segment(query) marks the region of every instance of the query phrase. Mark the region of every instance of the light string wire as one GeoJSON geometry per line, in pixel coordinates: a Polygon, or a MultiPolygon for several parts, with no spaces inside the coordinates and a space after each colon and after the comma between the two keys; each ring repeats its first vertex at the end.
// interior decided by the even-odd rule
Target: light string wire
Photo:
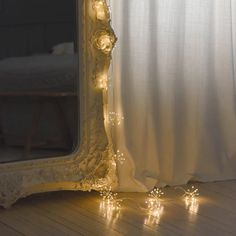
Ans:
{"type": "MultiPolygon", "coordinates": [[[[115,97],[116,92],[114,84],[115,84],[116,78],[115,74],[114,73],[114,62],[112,59],[111,62],[108,74],[108,112],[107,117],[110,128],[111,141],[112,141],[115,154],[114,155],[114,156],[116,163],[121,163],[119,164],[123,165],[126,159],[123,153],[117,146],[117,142],[115,142],[115,139],[117,126],[119,126],[124,119],[122,115],[117,112],[116,103],[116,95],[115,97]]],[[[109,11],[110,17],[110,23],[112,26],[113,18],[113,14],[111,0],[106,0],[109,11]]],[[[112,52],[114,56],[114,49],[112,52]]]]}
{"type": "MultiPolygon", "coordinates": [[[[118,194],[113,192],[111,186],[106,186],[101,188],[100,193],[101,198],[102,196],[102,202],[104,206],[111,210],[119,210],[121,207],[121,202],[128,201],[132,201],[137,207],[143,211],[148,213],[150,217],[155,217],[159,218],[163,212],[164,207],[162,203],[174,201],[176,199],[166,199],[164,200],[160,198],[164,195],[161,189],[155,188],[151,191],[148,194],[146,201],[145,200],[146,207],[139,203],[134,202],[132,198],[118,198],[118,194]]],[[[116,105],[114,79],[114,62],[115,61],[111,60],[110,65],[107,76],[107,88],[106,92],[108,101],[107,102],[106,114],[108,121],[108,128],[110,131],[110,137],[113,144],[114,144],[114,128],[117,128],[122,120],[123,120],[116,111],[116,105]],[[113,120],[110,120],[110,114],[114,115],[113,120]],[[113,112],[109,112],[111,108],[113,112]],[[111,123],[114,122],[114,124],[111,123]]],[[[197,196],[199,196],[199,190],[192,186],[191,189],[186,190],[182,187],[178,187],[174,188],[184,191],[183,197],[186,199],[191,201],[186,204],[190,205],[190,211],[194,206],[191,209],[191,204],[195,204],[197,196]]],[[[114,157],[116,164],[119,160],[121,157],[121,161],[125,161],[123,153],[117,148],[117,143],[115,143],[114,147],[116,151],[114,157]]],[[[113,17],[111,4],[110,0],[104,0],[107,5],[109,11],[110,19],[110,24],[112,24],[113,17]]]]}

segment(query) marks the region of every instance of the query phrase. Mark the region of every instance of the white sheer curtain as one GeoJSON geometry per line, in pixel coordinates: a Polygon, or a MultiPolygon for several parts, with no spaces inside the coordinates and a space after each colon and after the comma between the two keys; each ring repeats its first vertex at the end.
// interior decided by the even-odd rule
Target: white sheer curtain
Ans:
{"type": "Polygon", "coordinates": [[[123,124],[116,129],[114,136],[116,148],[124,152],[127,160],[123,166],[119,165],[120,190],[129,191],[143,191],[151,188],[155,185],[171,185],[184,184],[191,180],[210,181],[236,178],[236,24],[236,0],[111,0],[113,26],[119,40],[113,56],[113,62],[112,75],[114,83],[112,109],[122,114],[125,118],[123,124]]]}

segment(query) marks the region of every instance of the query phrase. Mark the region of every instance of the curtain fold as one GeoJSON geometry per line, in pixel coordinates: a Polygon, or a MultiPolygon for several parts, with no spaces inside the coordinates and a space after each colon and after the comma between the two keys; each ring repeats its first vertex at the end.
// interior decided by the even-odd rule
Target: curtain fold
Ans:
{"type": "Polygon", "coordinates": [[[119,40],[113,55],[112,75],[114,83],[112,109],[123,115],[125,119],[122,125],[116,128],[114,138],[115,147],[123,152],[127,160],[123,166],[119,165],[120,190],[127,191],[145,191],[156,186],[184,184],[191,180],[210,181],[236,178],[236,80],[235,76],[236,68],[236,0],[121,0],[111,0],[112,20],[113,26],[119,40]]]}

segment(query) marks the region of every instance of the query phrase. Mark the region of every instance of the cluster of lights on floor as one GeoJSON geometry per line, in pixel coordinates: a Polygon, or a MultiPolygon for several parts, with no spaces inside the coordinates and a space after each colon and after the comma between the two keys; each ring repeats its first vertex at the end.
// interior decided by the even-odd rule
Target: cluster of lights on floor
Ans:
{"type": "MultiPolygon", "coordinates": [[[[156,187],[148,193],[146,198],[144,207],[138,206],[139,210],[141,210],[147,217],[144,223],[147,225],[158,225],[162,215],[164,211],[164,204],[165,200],[163,200],[164,192],[156,187]]],[[[126,200],[131,200],[124,198],[125,199],[119,198],[117,193],[114,193],[110,187],[106,187],[100,191],[101,200],[100,205],[100,210],[104,217],[110,221],[116,221],[119,217],[120,213],[122,209],[122,203],[126,200]]],[[[184,188],[180,188],[185,192],[182,197],[184,201],[187,211],[191,214],[196,214],[198,211],[199,204],[198,202],[199,190],[192,185],[191,188],[186,190],[184,188]]]]}
{"type": "MultiPolygon", "coordinates": [[[[100,209],[105,217],[109,219],[117,219],[122,208],[122,203],[125,199],[118,198],[118,194],[113,192],[111,187],[106,187],[101,189],[100,193],[101,199],[100,209]]],[[[148,224],[158,224],[159,221],[164,209],[162,202],[163,202],[162,198],[164,194],[162,190],[158,188],[154,188],[151,192],[148,193],[145,203],[146,204],[144,208],[140,208],[146,213],[147,213],[148,217],[145,223],[148,224]]],[[[110,54],[114,46],[116,39],[116,37],[107,30],[100,30],[95,34],[94,43],[95,47],[99,50],[106,55],[110,54]]],[[[183,198],[185,202],[186,209],[193,213],[197,213],[198,209],[198,202],[199,190],[193,186],[191,188],[186,190],[184,188],[180,188],[184,191],[183,198]]],[[[95,12],[97,20],[101,22],[110,22],[110,12],[106,0],[93,0],[93,8],[95,12]]],[[[122,125],[121,124],[124,119],[125,118],[116,112],[109,112],[107,116],[107,121],[111,127],[122,125]]],[[[97,77],[97,87],[106,91],[108,90],[110,81],[108,78],[107,72],[97,77]]],[[[114,159],[122,165],[125,161],[125,157],[123,153],[118,149],[114,155],[114,159]]]]}

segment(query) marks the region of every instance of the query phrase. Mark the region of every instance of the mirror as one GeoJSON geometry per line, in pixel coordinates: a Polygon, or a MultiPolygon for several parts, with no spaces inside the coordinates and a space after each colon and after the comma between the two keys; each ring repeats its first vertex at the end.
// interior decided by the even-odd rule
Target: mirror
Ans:
{"type": "MultiPolygon", "coordinates": [[[[36,145],[39,138],[44,137],[43,141],[48,140],[49,136],[43,133],[43,119],[47,120],[55,105],[52,101],[47,106],[42,104],[37,108],[38,99],[29,99],[39,89],[39,84],[34,84],[34,91],[30,90],[28,95],[21,98],[11,98],[2,96],[1,101],[5,100],[13,106],[5,106],[5,109],[13,109],[15,105],[25,100],[23,103],[35,109],[36,114],[41,112],[42,116],[35,115],[36,121],[34,128],[30,132],[32,139],[27,138],[23,140],[30,140],[30,145],[25,149],[25,143],[21,144],[21,151],[19,155],[25,158],[18,161],[7,159],[6,155],[1,155],[6,161],[0,163],[0,206],[9,207],[19,199],[35,193],[64,190],[81,190],[85,191],[98,190],[106,186],[113,187],[117,185],[117,177],[115,157],[111,140],[108,106],[108,93],[107,89],[108,77],[108,72],[111,60],[111,53],[117,40],[110,24],[110,16],[106,0],[76,0],[76,36],[75,51],[78,57],[78,69],[79,81],[77,111],[79,115],[74,123],[68,120],[69,129],[76,133],[68,148],[62,153],[45,154],[45,149],[42,156],[33,156],[34,152],[38,147],[36,145]],[[44,112],[49,109],[49,113],[44,112]],[[78,127],[73,128],[73,124],[78,127]]],[[[62,55],[52,55],[52,49],[62,51],[71,50],[71,40],[73,36],[73,24],[66,25],[67,19],[75,19],[70,15],[68,15],[70,7],[62,9],[60,5],[74,0],[0,0],[0,14],[2,18],[6,11],[7,3],[15,4],[20,1],[19,9],[23,9],[26,3],[36,7],[45,20],[49,16],[63,12],[65,17],[57,21],[56,33],[52,32],[54,23],[50,21],[46,32],[52,35],[45,49],[40,47],[39,37],[47,34],[40,33],[40,27],[31,31],[31,27],[25,27],[25,32],[28,32],[26,42],[30,41],[32,37],[36,37],[33,41],[37,47],[37,52],[30,51],[31,47],[27,47],[27,55],[25,59],[57,56],[58,61],[62,55]],[[50,14],[44,5],[52,1],[55,5],[50,14]],[[70,32],[67,36],[59,34],[63,28],[70,32]],[[65,42],[70,43],[63,46],[59,45],[65,42]]],[[[75,114],[76,112],[68,100],[76,98],[63,96],[57,99],[68,109],[72,109],[75,114]]],[[[24,56],[18,51],[18,56],[10,54],[11,46],[8,53],[9,58],[5,55],[2,60],[16,60],[24,56]]],[[[9,112],[9,120],[18,126],[24,126],[14,121],[13,113],[9,112]]],[[[62,60],[59,72],[60,76],[63,72],[66,60],[62,60]]],[[[21,114],[23,120],[25,116],[33,117],[30,110],[21,114]]],[[[40,60],[41,70],[47,64],[47,60],[40,60]]],[[[53,65],[58,62],[52,61],[50,67],[54,72],[58,72],[53,65]]],[[[61,88],[56,76],[55,88],[61,88]]],[[[9,42],[13,42],[13,33],[6,30],[11,36],[9,42]]],[[[45,98],[52,94],[51,90],[45,94],[45,98]]],[[[59,125],[54,129],[62,134],[62,129],[58,130],[59,125]]],[[[41,85],[47,85],[46,77],[41,85]]],[[[26,68],[35,61],[30,60],[26,68]]],[[[20,82],[20,86],[14,86],[18,89],[24,84],[20,82]]],[[[62,89],[69,89],[64,83],[62,89]]],[[[18,106],[21,111],[27,108],[18,106]]],[[[17,39],[22,42],[21,35],[17,39]]],[[[13,43],[12,49],[17,47],[13,43]]],[[[28,88],[28,81],[24,88],[28,88]]],[[[63,57],[72,57],[70,54],[63,57]]],[[[44,131],[48,133],[47,126],[44,131]]],[[[33,82],[39,82],[34,78],[33,82]]],[[[64,94],[69,90],[63,91],[64,94]]],[[[35,15],[28,12],[29,15],[35,15]]],[[[71,70],[72,74],[76,72],[71,70]]],[[[27,69],[27,73],[31,75],[27,69]]]]}
{"type": "Polygon", "coordinates": [[[69,155],[74,151],[78,143],[78,123],[79,125],[78,84],[79,80],[78,76],[77,31],[76,0],[4,0],[0,0],[0,5],[2,9],[0,11],[0,53],[0,163],[12,162],[25,160],[36,159],[69,155]]]}

